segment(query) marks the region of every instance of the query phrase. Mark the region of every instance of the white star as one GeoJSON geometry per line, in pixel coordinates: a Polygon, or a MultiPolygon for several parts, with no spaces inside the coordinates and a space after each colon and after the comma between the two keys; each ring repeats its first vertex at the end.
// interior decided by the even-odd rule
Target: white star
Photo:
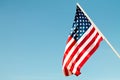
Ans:
{"type": "Polygon", "coordinates": [[[74,26],[74,31],[76,29],[74,26]]]}
{"type": "Polygon", "coordinates": [[[85,25],[84,22],[83,25],[85,25]]]}
{"type": "Polygon", "coordinates": [[[77,36],[77,41],[79,39],[77,36]]]}
{"type": "Polygon", "coordinates": [[[77,34],[72,35],[75,37],[76,35],[77,34]]]}
{"type": "Polygon", "coordinates": [[[82,25],[82,23],[79,24],[82,25]]]}
{"type": "Polygon", "coordinates": [[[82,34],[79,35],[82,36],[82,34]]]}
{"type": "Polygon", "coordinates": [[[77,21],[78,23],[78,20],[77,21]]]}
{"type": "Polygon", "coordinates": [[[82,32],[82,30],[79,31],[82,32]]]}

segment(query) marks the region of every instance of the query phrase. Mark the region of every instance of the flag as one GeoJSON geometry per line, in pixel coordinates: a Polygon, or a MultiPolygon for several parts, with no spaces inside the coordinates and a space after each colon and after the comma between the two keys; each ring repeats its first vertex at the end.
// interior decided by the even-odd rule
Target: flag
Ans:
{"type": "Polygon", "coordinates": [[[83,8],[82,10],[78,4],[76,7],[76,12],[73,24],[71,30],[69,37],[68,35],[68,40],[67,40],[64,54],[62,64],[62,68],[63,72],[65,75],[66,76],[72,75],[73,74],[77,76],[81,74],[80,70],[86,62],[96,50],[99,47],[100,43],[103,39],[103,37],[99,33],[98,28],[97,30],[94,24],[93,24],[83,10],[83,8]]]}

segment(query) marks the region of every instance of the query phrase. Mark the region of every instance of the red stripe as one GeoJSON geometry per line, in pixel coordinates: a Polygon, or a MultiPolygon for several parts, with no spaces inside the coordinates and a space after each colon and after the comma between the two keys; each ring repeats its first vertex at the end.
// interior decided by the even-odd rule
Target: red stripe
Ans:
{"type": "MultiPolygon", "coordinates": [[[[101,37],[95,46],[84,59],[79,65],[77,69],[79,72],[82,67],[86,62],[92,55],[97,49],[99,47],[100,43],[103,39],[102,37],[101,37]]],[[[76,75],[80,75],[77,73],[76,71],[76,75]]]]}
{"type": "Polygon", "coordinates": [[[71,35],[70,37],[69,35],[66,43],[66,44],[72,39],[71,35]]]}
{"type": "Polygon", "coordinates": [[[66,67],[64,67],[64,74],[65,76],[69,76],[69,75],[68,71],[66,67]]]}

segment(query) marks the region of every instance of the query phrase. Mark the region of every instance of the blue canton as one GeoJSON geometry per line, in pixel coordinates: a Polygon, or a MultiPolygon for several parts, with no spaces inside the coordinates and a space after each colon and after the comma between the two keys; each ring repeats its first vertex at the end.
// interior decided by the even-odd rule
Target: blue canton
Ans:
{"type": "Polygon", "coordinates": [[[71,31],[71,33],[70,33],[73,38],[77,41],[81,38],[81,37],[88,29],[91,25],[90,21],[89,21],[85,15],[77,5],[76,12],[76,13],[73,25],[71,31]]]}

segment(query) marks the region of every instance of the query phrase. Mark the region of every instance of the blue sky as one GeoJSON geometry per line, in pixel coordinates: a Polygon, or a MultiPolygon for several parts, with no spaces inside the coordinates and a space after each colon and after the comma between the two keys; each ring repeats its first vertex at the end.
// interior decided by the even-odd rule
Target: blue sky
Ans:
{"type": "Polygon", "coordinates": [[[71,28],[75,14],[76,5],[77,1],[83,8],[91,18],[101,31],[107,38],[119,53],[120,51],[120,16],[120,4],[119,6],[120,1],[118,0],[111,0],[107,1],[103,0],[52,0],[0,0],[0,80],[119,80],[120,78],[120,59],[115,55],[111,49],[106,43],[107,42],[103,41],[98,49],[95,53],[88,61],[81,70],[82,74],[81,75],[77,77],[75,76],[65,77],[62,72],[62,59],[65,47],[66,44],[65,44],[71,28]]]}

